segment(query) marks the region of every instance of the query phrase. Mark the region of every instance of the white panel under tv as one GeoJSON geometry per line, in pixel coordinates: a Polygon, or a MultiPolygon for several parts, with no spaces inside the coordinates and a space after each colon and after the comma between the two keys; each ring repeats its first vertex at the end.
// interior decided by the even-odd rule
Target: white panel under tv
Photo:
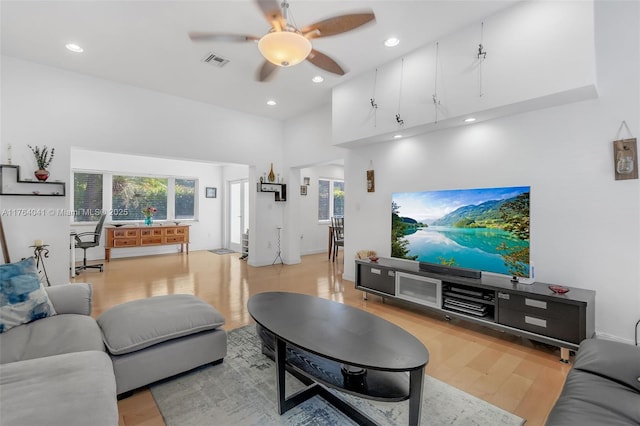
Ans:
{"type": "Polygon", "coordinates": [[[442,307],[441,293],[442,281],[436,279],[407,273],[398,271],[396,274],[396,282],[395,295],[397,298],[406,300],[423,305],[438,308],[442,307]]]}

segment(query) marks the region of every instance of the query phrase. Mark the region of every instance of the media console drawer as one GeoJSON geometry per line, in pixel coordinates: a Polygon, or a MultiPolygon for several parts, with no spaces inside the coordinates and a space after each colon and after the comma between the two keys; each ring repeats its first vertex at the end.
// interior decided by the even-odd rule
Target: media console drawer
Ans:
{"type": "Polygon", "coordinates": [[[360,280],[359,285],[370,289],[391,295],[395,295],[395,271],[390,269],[378,267],[373,265],[360,265],[360,280]]]}
{"type": "Polygon", "coordinates": [[[536,297],[528,297],[513,293],[498,292],[498,302],[500,309],[504,308],[517,311],[534,314],[540,316],[562,319],[570,319],[577,318],[579,314],[579,308],[575,305],[548,300],[544,300],[536,297]]]}
{"type": "Polygon", "coordinates": [[[499,324],[505,325],[550,337],[578,344],[580,343],[580,336],[579,319],[577,315],[569,315],[565,318],[546,317],[542,315],[533,313],[518,311],[505,308],[501,306],[499,308],[499,324]]]}

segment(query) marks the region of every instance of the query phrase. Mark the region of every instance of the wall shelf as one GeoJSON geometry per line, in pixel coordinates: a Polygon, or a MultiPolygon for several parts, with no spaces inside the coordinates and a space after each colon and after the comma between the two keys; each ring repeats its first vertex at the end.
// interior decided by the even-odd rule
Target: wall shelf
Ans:
{"type": "Polygon", "coordinates": [[[257,192],[270,192],[274,193],[275,201],[282,201],[282,202],[286,201],[286,184],[278,183],[270,183],[258,182],[257,187],[257,192]]]}
{"type": "Polygon", "coordinates": [[[12,165],[0,165],[0,195],[36,196],[65,196],[65,182],[58,181],[48,182],[43,182],[35,180],[26,180],[20,179],[20,166],[12,165]]]}

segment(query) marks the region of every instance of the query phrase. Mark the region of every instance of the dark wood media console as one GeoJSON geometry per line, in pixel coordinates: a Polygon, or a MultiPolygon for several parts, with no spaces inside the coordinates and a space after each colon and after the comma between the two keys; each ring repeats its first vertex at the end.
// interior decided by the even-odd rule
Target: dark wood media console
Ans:
{"type": "Polygon", "coordinates": [[[376,262],[365,260],[356,260],[355,277],[356,288],[366,293],[378,294],[383,297],[412,303],[443,314],[447,317],[459,318],[541,342],[561,348],[561,360],[568,363],[570,350],[576,350],[582,340],[593,337],[595,330],[595,291],[569,287],[570,291],[564,294],[556,294],[548,288],[549,283],[535,282],[531,284],[512,283],[509,278],[487,274],[479,279],[437,274],[420,270],[418,262],[397,259],[381,258],[376,262]]]}

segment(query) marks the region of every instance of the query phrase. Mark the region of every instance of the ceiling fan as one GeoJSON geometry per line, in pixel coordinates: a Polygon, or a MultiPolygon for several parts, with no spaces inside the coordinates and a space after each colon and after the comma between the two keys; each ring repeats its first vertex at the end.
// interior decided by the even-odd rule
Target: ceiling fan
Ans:
{"type": "Polygon", "coordinates": [[[266,59],[257,74],[256,79],[260,81],[269,81],[274,75],[278,67],[287,67],[295,65],[305,60],[322,69],[338,75],[344,75],[345,71],[335,60],[313,48],[310,40],[317,38],[337,35],[354,29],[375,20],[375,14],[370,11],[340,15],[317,22],[301,29],[297,28],[289,18],[289,2],[285,0],[279,5],[277,0],[255,0],[271,27],[270,31],[262,37],[248,35],[208,32],[190,32],[189,37],[193,41],[257,42],[259,50],[266,59]]]}

